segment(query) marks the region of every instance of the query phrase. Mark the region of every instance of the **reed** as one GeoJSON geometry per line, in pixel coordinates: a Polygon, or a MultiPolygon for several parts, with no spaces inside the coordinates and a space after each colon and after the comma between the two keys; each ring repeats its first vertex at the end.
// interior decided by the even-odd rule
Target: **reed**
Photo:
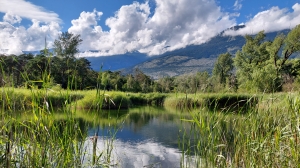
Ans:
{"type": "Polygon", "coordinates": [[[164,102],[164,106],[170,108],[186,110],[198,109],[202,109],[204,108],[211,111],[234,112],[246,112],[248,109],[255,108],[258,102],[258,98],[256,95],[252,95],[230,94],[226,94],[206,93],[204,94],[173,94],[165,98],[164,102]]]}
{"type": "MultiPolygon", "coordinates": [[[[1,88],[1,94],[0,98],[1,106],[0,114],[1,118],[0,125],[0,167],[10,168],[11,167],[91,167],[96,166],[109,165],[110,159],[100,159],[110,157],[110,151],[104,152],[93,150],[91,155],[89,150],[85,145],[89,138],[86,123],[82,123],[75,117],[77,112],[75,108],[80,99],[84,99],[84,93],[73,91],[69,88],[65,90],[57,89],[53,89],[49,87],[50,74],[45,70],[41,81],[42,89],[36,89],[33,85],[26,89],[5,87],[1,88]],[[64,117],[60,119],[56,118],[58,113],[64,117]],[[97,160],[91,160],[88,158],[97,158],[97,160]],[[103,154],[98,155],[99,152],[103,154]]],[[[99,88],[94,92],[96,100],[99,102],[97,109],[97,113],[101,113],[102,107],[102,103],[105,98],[99,88]]],[[[107,140],[112,144],[114,139],[113,135],[107,140]]],[[[21,75],[31,83],[26,74],[21,75]]],[[[4,71],[2,71],[2,77],[6,78],[4,71]]],[[[69,83],[73,82],[71,77],[69,83]]]]}
{"type": "Polygon", "coordinates": [[[193,151],[194,160],[198,167],[204,166],[209,167],[296,167],[300,164],[299,146],[300,148],[299,136],[300,132],[299,127],[299,104],[300,102],[297,94],[273,94],[265,95],[261,94],[256,108],[249,108],[246,113],[225,113],[215,109],[212,113],[206,109],[189,111],[193,119],[184,121],[192,123],[193,129],[189,135],[183,138],[181,143],[188,145],[184,147],[183,157],[191,156],[188,151],[193,151]]]}

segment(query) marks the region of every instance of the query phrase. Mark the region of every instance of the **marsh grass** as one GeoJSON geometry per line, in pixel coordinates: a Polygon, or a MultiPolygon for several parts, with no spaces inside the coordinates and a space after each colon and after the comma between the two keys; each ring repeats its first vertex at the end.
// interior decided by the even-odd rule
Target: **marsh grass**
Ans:
{"type": "MultiPolygon", "coordinates": [[[[36,90],[28,90],[9,88],[2,88],[2,95],[6,95],[3,101],[1,115],[2,117],[0,130],[1,134],[0,149],[2,154],[0,165],[2,167],[73,167],[76,165],[81,165],[81,157],[84,153],[82,141],[86,135],[86,130],[83,130],[78,127],[78,123],[72,116],[72,112],[65,108],[62,111],[66,117],[64,121],[54,120],[53,115],[56,111],[52,108],[46,107],[46,101],[52,107],[54,103],[56,108],[58,105],[54,102],[64,102],[68,103],[69,100],[73,100],[75,96],[71,95],[67,93],[63,95],[49,95],[46,89],[36,90]],[[31,117],[20,120],[18,119],[18,115],[25,115],[30,114],[31,117]],[[15,106],[23,104],[25,106],[15,106]]],[[[59,104],[61,108],[64,105],[59,104]]]]}
{"type": "Polygon", "coordinates": [[[114,91],[102,91],[90,90],[88,91],[80,91],[79,93],[85,96],[84,97],[84,98],[78,101],[76,105],[77,110],[78,109],[84,109],[97,110],[99,107],[100,102],[101,104],[101,108],[104,109],[127,109],[131,107],[137,106],[148,105],[158,106],[162,106],[164,101],[167,96],[166,94],[156,93],[147,93],[149,94],[141,93],[129,93],[114,91]],[[95,92],[100,93],[103,95],[99,97],[95,92]]]}
{"type": "Polygon", "coordinates": [[[178,109],[191,109],[199,107],[202,103],[197,99],[191,98],[186,96],[176,97],[169,96],[171,97],[167,97],[164,102],[164,106],[169,108],[178,109]]]}
{"type": "Polygon", "coordinates": [[[148,94],[140,93],[127,93],[127,97],[128,95],[130,102],[131,100],[132,105],[139,106],[144,105],[148,105],[163,106],[165,99],[167,96],[166,94],[158,93],[146,93],[148,94]]]}
{"type": "Polygon", "coordinates": [[[164,106],[169,108],[185,110],[201,109],[203,110],[204,109],[212,111],[222,111],[223,113],[234,112],[239,113],[244,112],[242,113],[247,112],[248,109],[256,108],[256,106],[258,102],[258,97],[254,95],[229,94],[215,94],[217,93],[210,94],[207,93],[203,94],[174,94],[169,96],[165,98],[164,102],[164,106]]]}
{"type": "MultiPolygon", "coordinates": [[[[199,167],[298,167],[300,162],[299,148],[300,146],[299,137],[300,131],[299,126],[300,102],[297,94],[284,94],[281,93],[277,94],[264,94],[258,95],[258,102],[255,108],[248,108],[246,113],[242,112],[237,114],[235,113],[225,113],[217,109],[210,111],[206,109],[194,110],[189,110],[192,120],[184,120],[184,122],[190,122],[193,126],[193,131],[187,132],[186,136],[182,137],[181,144],[185,145],[183,149],[183,158],[190,156],[199,167]]],[[[182,167],[189,167],[183,164],[182,167]]]]}
{"type": "MultiPolygon", "coordinates": [[[[22,74],[23,78],[28,81],[28,89],[5,87],[1,88],[1,92],[0,101],[1,105],[0,140],[0,167],[83,167],[106,166],[110,164],[110,153],[112,149],[115,133],[113,128],[107,141],[109,145],[105,152],[97,149],[90,152],[88,147],[84,146],[86,141],[90,141],[87,130],[89,126],[79,120],[75,117],[77,104],[85,95],[80,92],[73,91],[69,88],[65,90],[50,88],[51,84],[50,72],[46,69],[43,73],[41,81],[30,81],[25,73],[22,74]],[[37,89],[35,83],[38,83],[43,88],[37,89]],[[57,114],[63,116],[57,120],[57,114]],[[88,158],[98,158],[91,160],[88,158]]],[[[97,104],[96,111],[98,114],[102,112],[103,102],[107,98],[104,92],[97,88],[94,93],[94,99],[97,104]]],[[[9,78],[2,69],[1,76],[5,79],[9,78]]],[[[74,77],[69,77],[70,87],[74,77]]],[[[98,141],[93,141],[94,145],[98,141]]],[[[109,113],[106,117],[110,118],[109,113]]],[[[93,138],[98,138],[98,135],[93,138]]]]}
{"type": "Polygon", "coordinates": [[[116,92],[110,91],[112,92],[97,90],[92,90],[88,91],[81,91],[81,92],[84,96],[84,98],[82,100],[78,101],[75,107],[78,109],[84,109],[95,110],[99,110],[99,107],[101,107],[101,109],[128,109],[130,105],[130,101],[126,94],[122,92],[116,92]]]}

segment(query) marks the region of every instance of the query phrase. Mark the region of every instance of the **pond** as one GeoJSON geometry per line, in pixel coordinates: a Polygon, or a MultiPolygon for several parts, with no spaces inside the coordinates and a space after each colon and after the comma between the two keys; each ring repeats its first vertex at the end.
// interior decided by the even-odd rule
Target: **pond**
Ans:
{"type": "MultiPolygon", "coordinates": [[[[108,155],[110,156],[111,164],[117,167],[156,167],[173,168],[180,167],[180,165],[182,154],[179,148],[179,137],[181,137],[188,124],[180,119],[184,117],[182,113],[178,112],[170,112],[162,108],[146,107],[140,107],[138,108],[134,108],[127,111],[113,111],[105,112],[106,114],[101,117],[98,116],[94,123],[99,123],[90,125],[88,129],[88,136],[91,137],[97,135],[97,151],[102,151],[108,148],[112,149],[108,155]],[[106,120],[107,119],[115,117],[118,116],[118,122],[114,121],[110,122],[106,120]],[[105,117],[105,124],[101,124],[101,123],[105,117]]],[[[93,142],[92,139],[88,139],[86,145],[90,147],[88,151],[92,151],[91,147],[93,142]]]]}
{"type": "Polygon", "coordinates": [[[97,112],[82,110],[71,111],[61,110],[51,113],[43,111],[31,111],[16,113],[21,115],[13,116],[9,114],[2,116],[0,140],[0,152],[3,153],[0,159],[5,162],[0,163],[0,167],[26,167],[30,166],[37,167],[74,167],[75,165],[83,167],[120,167],[124,168],[143,167],[158,167],[171,168],[182,167],[182,164],[189,164],[192,156],[182,152],[183,148],[185,152],[187,148],[187,143],[192,146],[191,140],[186,135],[190,133],[191,127],[191,123],[182,120],[190,117],[188,112],[181,112],[174,110],[167,110],[163,108],[153,107],[144,107],[132,108],[128,110],[108,110],[97,112]],[[184,141],[186,137],[188,141],[184,141]]]}

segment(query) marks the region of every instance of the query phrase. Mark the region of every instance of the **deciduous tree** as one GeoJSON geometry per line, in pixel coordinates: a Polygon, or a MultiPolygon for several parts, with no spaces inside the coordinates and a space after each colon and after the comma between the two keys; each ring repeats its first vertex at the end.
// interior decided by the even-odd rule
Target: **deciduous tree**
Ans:
{"type": "Polygon", "coordinates": [[[226,82],[226,81],[230,75],[230,73],[233,69],[234,68],[233,64],[233,60],[231,54],[227,53],[223,54],[220,54],[214,66],[213,73],[213,74],[217,79],[218,82],[224,86],[225,86],[226,82]]]}

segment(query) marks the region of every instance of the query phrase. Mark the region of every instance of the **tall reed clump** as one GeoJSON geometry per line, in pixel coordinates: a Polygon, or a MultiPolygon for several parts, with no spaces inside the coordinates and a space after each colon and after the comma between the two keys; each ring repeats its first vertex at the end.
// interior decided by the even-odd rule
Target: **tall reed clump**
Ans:
{"type": "Polygon", "coordinates": [[[82,93],[84,96],[84,98],[76,103],[76,108],[79,109],[83,109],[95,111],[99,111],[103,109],[117,109],[115,110],[122,109],[127,109],[130,107],[131,103],[129,99],[126,95],[125,93],[121,92],[107,91],[103,91],[99,89],[96,90],[84,91],[82,93]]]}
{"type": "MultiPolygon", "coordinates": [[[[69,108],[65,108],[69,102],[80,98],[72,95],[67,91],[63,95],[57,96],[48,94],[49,88],[43,87],[42,89],[36,89],[33,85],[27,90],[23,89],[25,94],[20,93],[20,89],[4,87],[2,88],[1,107],[0,148],[1,157],[0,155],[0,167],[73,167],[82,165],[82,157],[84,153],[83,143],[82,139],[85,139],[86,135],[85,130],[79,129],[77,121],[71,116],[73,115],[69,108]],[[57,123],[53,118],[53,113],[57,112],[54,107],[62,107],[64,115],[68,116],[66,120],[57,123]],[[21,120],[20,121],[18,115],[29,115],[33,117],[21,120]]],[[[50,82],[50,77],[48,69],[45,69],[40,82],[45,87],[50,82]]],[[[13,78],[6,75],[3,69],[1,75],[4,79],[13,78]]],[[[21,73],[21,74],[25,80],[30,81],[26,73],[21,73]]]]}
{"type": "Polygon", "coordinates": [[[193,95],[189,95],[185,94],[187,95],[174,95],[167,97],[166,98],[164,102],[164,106],[168,108],[173,108],[174,110],[176,109],[189,110],[191,109],[201,107],[199,106],[203,105],[202,99],[199,99],[197,98],[193,95]]]}
{"type": "Polygon", "coordinates": [[[249,109],[255,107],[258,101],[258,100],[257,96],[253,96],[236,94],[209,94],[205,93],[207,94],[196,95],[198,94],[175,94],[167,97],[164,102],[164,106],[167,107],[172,107],[178,109],[190,109],[205,108],[211,111],[215,111],[230,112],[237,112],[235,113],[246,112],[248,108],[249,109]]]}
{"type": "Polygon", "coordinates": [[[102,109],[128,109],[129,107],[136,106],[150,105],[151,106],[162,106],[166,97],[167,97],[166,94],[156,93],[128,93],[116,91],[103,91],[101,89],[97,90],[94,90],[84,91],[80,93],[84,95],[84,98],[81,100],[77,102],[76,107],[78,109],[87,109],[94,110],[98,109],[100,104],[102,109]],[[102,96],[96,96],[100,94],[102,96]],[[97,93],[96,95],[93,93],[97,93]]]}
{"type": "MultiPolygon", "coordinates": [[[[20,93],[20,89],[5,87],[1,88],[1,96],[0,100],[1,104],[0,117],[1,115],[0,128],[0,167],[54,167],[88,167],[106,165],[110,162],[108,155],[104,156],[103,154],[97,155],[99,152],[95,147],[91,155],[87,155],[89,148],[85,147],[86,141],[90,141],[87,130],[88,126],[83,126],[74,116],[76,109],[72,108],[71,104],[76,106],[76,101],[83,98],[82,94],[76,93],[69,88],[63,91],[56,91],[54,94],[49,86],[51,75],[50,70],[46,68],[43,73],[41,81],[39,81],[43,87],[36,90],[34,85],[30,86],[31,89],[25,89],[24,94],[20,93]],[[54,114],[59,112],[65,116],[63,120],[55,120],[54,114]],[[27,114],[30,117],[19,117],[27,114]],[[106,160],[98,159],[105,156],[106,160]],[[98,160],[90,159],[95,156],[98,160]]],[[[98,103],[98,112],[101,112],[102,103],[105,98],[98,88],[95,98],[98,103]]],[[[23,78],[29,82],[27,83],[32,83],[26,73],[22,73],[23,78]]],[[[1,77],[6,78],[10,78],[2,69],[1,77]]],[[[73,82],[74,76],[69,78],[69,83],[73,82]]],[[[97,141],[94,141],[94,144],[97,146],[97,141]]],[[[50,65],[51,55],[48,62],[50,65]]]]}
{"type": "Polygon", "coordinates": [[[158,93],[127,93],[126,95],[128,96],[130,101],[131,101],[131,104],[136,106],[147,105],[162,106],[164,103],[165,99],[167,96],[166,94],[158,93]]]}
{"type": "MultiPolygon", "coordinates": [[[[187,121],[192,123],[193,129],[190,134],[182,138],[181,144],[185,144],[184,157],[191,156],[187,154],[192,152],[194,161],[198,166],[223,167],[298,167],[300,163],[300,156],[299,152],[300,142],[300,130],[299,126],[300,118],[300,101],[297,95],[291,95],[272,94],[268,95],[260,95],[257,106],[247,110],[247,113],[225,113],[217,111],[212,112],[203,110],[190,111],[192,119],[187,121]]],[[[182,165],[184,168],[189,166],[182,165]]]]}

